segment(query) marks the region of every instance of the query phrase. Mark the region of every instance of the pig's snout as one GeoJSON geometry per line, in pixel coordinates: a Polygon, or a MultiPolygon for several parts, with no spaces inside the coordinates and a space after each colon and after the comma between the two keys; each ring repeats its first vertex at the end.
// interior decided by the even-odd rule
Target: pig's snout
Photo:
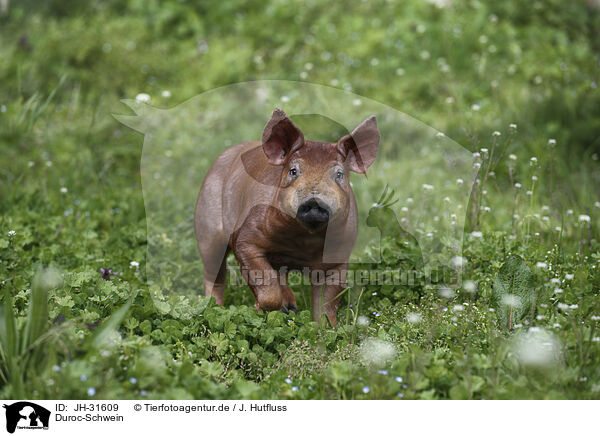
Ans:
{"type": "Polygon", "coordinates": [[[311,230],[315,230],[325,225],[329,221],[330,215],[330,211],[329,207],[315,198],[311,198],[301,204],[298,208],[297,214],[296,216],[299,221],[311,230]]]}

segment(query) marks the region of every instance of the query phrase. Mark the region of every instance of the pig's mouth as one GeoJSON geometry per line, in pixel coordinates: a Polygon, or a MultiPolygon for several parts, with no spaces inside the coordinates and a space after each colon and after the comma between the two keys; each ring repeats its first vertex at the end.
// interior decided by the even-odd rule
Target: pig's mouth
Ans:
{"type": "Polygon", "coordinates": [[[315,198],[311,198],[301,204],[298,208],[296,217],[298,221],[311,231],[317,230],[326,226],[330,217],[330,208],[325,204],[315,198]]]}

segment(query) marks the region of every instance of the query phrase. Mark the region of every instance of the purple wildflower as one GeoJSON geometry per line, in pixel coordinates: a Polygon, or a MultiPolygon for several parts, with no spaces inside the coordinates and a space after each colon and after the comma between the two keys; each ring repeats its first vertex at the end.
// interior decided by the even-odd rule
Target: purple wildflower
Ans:
{"type": "Polygon", "coordinates": [[[117,272],[113,272],[112,269],[108,269],[100,268],[100,270],[102,274],[102,279],[106,280],[110,280],[111,273],[113,275],[118,275],[118,273],[117,272]]]}

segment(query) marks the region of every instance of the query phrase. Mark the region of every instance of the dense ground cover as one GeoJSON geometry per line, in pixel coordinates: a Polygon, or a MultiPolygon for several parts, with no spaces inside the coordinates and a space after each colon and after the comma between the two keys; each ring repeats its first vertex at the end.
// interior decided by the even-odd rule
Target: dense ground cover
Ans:
{"type": "MultiPolygon", "coordinates": [[[[599,11],[594,2],[462,2],[386,1],[328,4],[320,2],[205,2],[200,7],[184,1],[151,2],[116,0],[74,5],[57,1],[10,3],[0,18],[0,299],[0,397],[48,398],[600,398],[600,243],[600,174],[599,11]],[[169,286],[150,285],[145,274],[147,239],[140,170],[143,136],[120,124],[111,114],[128,112],[119,101],[146,92],[155,106],[167,108],[214,87],[255,79],[283,79],[313,82],[352,91],[390,105],[436,128],[480,156],[481,172],[468,208],[462,257],[463,285],[452,292],[430,291],[421,281],[408,285],[371,285],[348,290],[341,306],[337,330],[312,323],[306,287],[297,287],[298,314],[256,313],[249,289],[238,286],[228,289],[225,308],[205,298],[170,292],[169,286]]],[[[395,240],[388,238],[383,245],[383,265],[389,269],[413,267],[395,240]]]]}

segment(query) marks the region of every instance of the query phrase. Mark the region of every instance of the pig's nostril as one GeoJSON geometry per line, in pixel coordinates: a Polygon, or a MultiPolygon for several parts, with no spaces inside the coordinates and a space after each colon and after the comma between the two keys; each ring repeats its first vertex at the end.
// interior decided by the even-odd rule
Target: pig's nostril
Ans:
{"type": "Polygon", "coordinates": [[[329,219],[329,209],[324,205],[320,204],[317,200],[313,198],[301,204],[298,209],[297,214],[297,219],[311,229],[315,229],[320,227],[327,223],[329,219]]]}

